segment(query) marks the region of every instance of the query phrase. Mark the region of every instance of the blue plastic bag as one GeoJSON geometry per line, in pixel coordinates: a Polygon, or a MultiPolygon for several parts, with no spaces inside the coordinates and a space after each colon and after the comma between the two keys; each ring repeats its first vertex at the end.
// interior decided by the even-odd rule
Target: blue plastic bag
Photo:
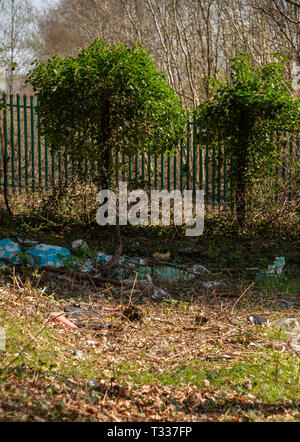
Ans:
{"type": "Polygon", "coordinates": [[[65,266],[71,259],[71,252],[67,249],[59,246],[55,246],[43,244],[39,244],[29,249],[26,253],[26,260],[27,264],[39,268],[44,266],[57,268],[61,268],[65,266]]]}
{"type": "Polygon", "coordinates": [[[19,255],[21,251],[19,244],[14,242],[8,238],[7,238],[0,240],[0,267],[4,266],[3,265],[3,264],[13,266],[19,265],[23,262],[22,261],[19,255]]]}

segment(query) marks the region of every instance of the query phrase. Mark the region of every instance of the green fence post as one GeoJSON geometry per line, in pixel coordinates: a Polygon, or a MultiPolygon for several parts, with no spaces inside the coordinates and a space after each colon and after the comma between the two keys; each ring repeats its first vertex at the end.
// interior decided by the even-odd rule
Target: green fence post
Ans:
{"type": "Polygon", "coordinates": [[[190,123],[188,120],[187,125],[188,130],[187,139],[187,152],[186,169],[186,182],[187,188],[189,191],[190,175],[190,168],[189,170],[190,164],[190,123]]]}
{"type": "Polygon", "coordinates": [[[54,189],[55,185],[55,178],[56,180],[55,173],[55,153],[52,148],[51,151],[51,164],[52,180],[52,189],[54,189]]]}
{"type": "Polygon", "coordinates": [[[212,150],[212,201],[214,207],[216,198],[215,192],[215,147],[213,147],[212,150]]]}
{"type": "MultiPolygon", "coordinates": [[[[37,120],[38,138],[38,165],[39,183],[40,188],[42,185],[42,167],[41,148],[41,143],[40,124],[40,115],[38,111],[37,114],[37,120]]],[[[38,98],[37,105],[39,105],[39,100],[38,98]]]]}
{"type": "Polygon", "coordinates": [[[5,107],[4,111],[3,111],[4,139],[4,160],[6,164],[4,176],[4,182],[7,189],[8,189],[8,169],[7,165],[8,161],[8,148],[7,129],[7,112],[6,108],[7,104],[6,99],[6,94],[3,94],[3,103],[5,107]]]}
{"type": "Polygon", "coordinates": [[[224,185],[223,198],[225,205],[227,201],[227,167],[226,150],[224,146],[224,185]]]}
{"type": "MultiPolygon", "coordinates": [[[[290,137],[289,149],[290,163],[291,165],[293,161],[293,148],[292,137],[290,137]]],[[[290,202],[292,199],[292,194],[291,187],[288,196],[290,202]]],[[[292,178],[292,167],[290,167],[290,171],[289,175],[290,181],[292,178]]]]}
{"type": "Polygon", "coordinates": [[[13,112],[14,106],[13,99],[13,95],[10,95],[10,105],[9,103],[10,109],[10,127],[11,131],[10,135],[11,153],[11,168],[12,184],[13,192],[15,189],[15,157],[14,128],[14,110],[13,112]]]}
{"type": "Polygon", "coordinates": [[[22,161],[21,142],[21,120],[20,101],[20,96],[21,95],[17,94],[17,123],[18,143],[18,174],[19,190],[21,190],[22,186],[22,161]]]}
{"type": "MultiPolygon", "coordinates": [[[[275,168],[276,178],[276,193],[275,198],[276,202],[278,201],[278,197],[279,181],[278,182],[279,174],[279,168],[277,163],[275,168]]],[[[280,135],[278,131],[276,131],[277,137],[277,143],[279,146],[280,136],[280,135]]],[[[286,137],[286,134],[285,135],[286,137]]]]}
{"type": "Polygon", "coordinates": [[[210,201],[211,199],[210,193],[209,190],[209,150],[208,146],[206,146],[205,159],[205,192],[207,201],[210,201]]]}
{"type": "Polygon", "coordinates": [[[173,164],[174,170],[174,182],[173,180],[174,190],[178,189],[177,188],[177,150],[176,153],[174,156],[173,164]]]}
{"type": "Polygon", "coordinates": [[[58,153],[58,163],[59,179],[59,183],[61,186],[62,182],[62,154],[60,150],[58,153]]]}
{"type": "Polygon", "coordinates": [[[124,152],[125,148],[126,141],[125,134],[125,124],[123,119],[122,124],[122,144],[123,148],[122,157],[122,182],[125,182],[125,156],[123,152],[124,152]]]}
{"type": "Polygon", "coordinates": [[[150,191],[151,185],[151,156],[152,155],[148,154],[148,185],[150,191]]]}
{"type": "Polygon", "coordinates": [[[136,154],[135,157],[135,183],[137,187],[138,183],[139,175],[138,172],[138,164],[139,166],[138,159],[138,154],[136,154]]]}
{"type": "Polygon", "coordinates": [[[27,98],[24,94],[23,98],[24,114],[24,140],[25,160],[25,179],[26,191],[28,191],[29,182],[28,163],[28,128],[27,109],[27,98]]]}
{"type": "Polygon", "coordinates": [[[122,182],[125,182],[125,161],[126,161],[124,153],[122,153],[122,182]]]}
{"type": "Polygon", "coordinates": [[[169,193],[170,191],[170,158],[168,154],[167,159],[167,186],[169,193]]]}
{"type": "Polygon", "coordinates": [[[196,187],[197,175],[197,163],[196,165],[197,158],[196,141],[197,143],[196,136],[197,129],[196,122],[197,124],[196,117],[194,114],[193,121],[193,195],[196,196],[196,191],[197,185],[196,187]]]}
{"type": "Polygon", "coordinates": [[[285,181],[286,175],[286,161],[287,147],[287,143],[285,139],[283,142],[283,150],[282,155],[283,153],[282,164],[282,177],[283,181],[285,181]]]}
{"type": "Polygon", "coordinates": [[[48,148],[47,141],[45,138],[44,142],[45,152],[45,182],[46,190],[48,190],[48,148]]]}
{"type": "Polygon", "coordinates": [[[128,160],[129,162],[129,185],[131,185],[132,177],[132,157],[130,156],[128,160]]]}
{"type": "Polygon", "coordinates": [[[154,163],[155,175],[155,190],[157,190],[158,182],[158,164],[157,155],[155,155],[154,163]]]}
{"type": "Polygon", "coordinates": [[[31,124],[31,152],[32,172],[32,191],[35,191],[35,139],[34,120],[34,99],[32,95],[30,98],[30,104],[31,124]]]}
{"type": "Polygon", "coordinates": [[[116,184],[118,187],[119,179],[119,154],[120,153],[116,152],[115,161],[115,167],[116,171],[115,174],[116,180],[116,184]]]}
{"type": "Polygon", "coordinates": [[[218,179],[217,186],[217,192],[218,192],[217,196],[217,200],[219,208],[220,208],[221,202],[221,148],[222,147],[218,146],[218,176],[217,181],[218,179]]]}
{"type": "Polygon", "coordinates": [[[145,176],[145,156],[143,152],[142,155],[142,175],[141,177],[142,181],[142,185],[144,188],[145,176]]]}
{"type": "Polygon", "coordinates": [[[203,190],[203,149],[201,148],[199,148],[199,186],[200,190],[203,190]]]}
{"type": "Polygon", "coordinates": [[[181,194],[183,191],[183,144],[181,141],[180,148],[180,188],[181,194]]]}
{"type": "MultiPolygon", "coordinates": [[[[65,152],[65,184],[68,185],[69,181],[69,163],[68,165],[69,157],[68,152],[65,152]]],[[[93,174],[94,170],[94,168],[92,172],[93,174]]],[[[94,163],[93,164],[94,166],[94,163]]]]}
{"type": "Polygon", "coordinates": [[[161,190],[163,190],[164,186],[164,156],[165,155],[161,154],[161,190]]]}
{"type": "MultiPolygon", "coordinates": [[[[109,176],[109,182],[108,180],[109,185],[113,185],[114,177],[113,178],[113,174],[112,172],[109,176]]],[[[112,149],[110,149],[109,154],[110,161],[108,162],[111,164],[113,164],[113,156],[112,149]]],[[[86,172],[87,174],[88,170],[88,168],[86,172]]],[[[89,165],[90,167],[90,164],[89,165]]]]}

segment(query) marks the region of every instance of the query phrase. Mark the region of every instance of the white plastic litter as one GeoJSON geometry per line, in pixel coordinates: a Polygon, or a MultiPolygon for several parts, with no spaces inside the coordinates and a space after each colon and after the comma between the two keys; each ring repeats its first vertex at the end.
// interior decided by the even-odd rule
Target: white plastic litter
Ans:
{"type": "Polygon", "coordinates": [[[263,272],[262,272],[259,274],[257,276],[258,279],[266,276],[272,278],[276,278],[280,276],[285,265],[286,264],[285,259],[284,257],[276,257],[273,264],[268,266],[268,269],[263,272]]]}
{"type": "Polygon", "coordinates": [[[276,258],[273,264],[269,266],[266,272],[268,275],[279,276],[282,272],[283,269],[285,265],[285,258],[283,257],[276,257],[276,258]]]}
{"type": "Polygon", "coordinates": [[[71,245],[73,250],[83,249],[84,248],[88,248],[88,245],[86,241],[81,239],[80,239],[73,241],[71,245]]]}
{"type": "Polygon", "coordinates": [[[197,275],[199,274],[206,273],[210,273],[210,271],[205,267],[199,264],[195,264],[190,268],[190,272],[191,271],[197,275]]]}
{"type": "Polygon", "coordinates": [[[300,331],[299,324],[296,318],[282,318],[277,320],[274,323],[274,325],[280,329],[285,330],[287,330],[296,329],[300,331]]]}

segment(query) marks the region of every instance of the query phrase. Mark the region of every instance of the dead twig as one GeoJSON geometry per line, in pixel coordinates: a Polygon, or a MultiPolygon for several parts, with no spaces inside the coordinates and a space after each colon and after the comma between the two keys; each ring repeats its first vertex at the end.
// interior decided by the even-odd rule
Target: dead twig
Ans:
{"type": "Polygon", "coordinates": [[[240,301],[242,304],[243,299],[244,301],[245,296],[250,289],[255,285],[255,282],[253,282],[241,295],[234,304],[231,311],[232,315],[235,308],[238,304],[240,301]]]}

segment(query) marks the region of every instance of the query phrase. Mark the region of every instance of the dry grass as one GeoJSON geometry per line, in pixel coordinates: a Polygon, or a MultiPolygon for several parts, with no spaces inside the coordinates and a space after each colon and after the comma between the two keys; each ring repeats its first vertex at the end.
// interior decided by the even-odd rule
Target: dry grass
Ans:
{"type": "MultiPolygon", "coordinates": [[[[74,288],[65,281],[57,282],[50,291],[50,274],[33,278],[3,275],[0,297],[1,324],[7,330],[7,351],[1,354],[0,420],[26,420],[162,421],[286,420],[299,420],[298,358],[289,349],[285,334],[268,327],[254,327],[246,320],[248,313],[263,314],[268,320],[286,316],[286,312],[276,310],[277,299],[264,299],[260,306],[256,304],[259,294],[252,286],[237,304],[238,297],[244,290],[231,297],[221,292],[208,295],[194,289],[193,300],[183,300],[174,294],[182,291],[182,287],[173,288],[174,298],[155,304],[150,300],[139,305],[142,312],[142,320],[131,322],[124,314],[124,302],[128,303],[128,298],[120,293],[121,289],[110,287],[96,288],[86,282],[75,286],[78,294],[75,302],[69,302],[74,288]],[[67,303],[101,314],[98,322],[105,327],[97,331],[87,326],[76,330],[68,330],[49,319],[49,313],[61,311],[67,303]],[[89,389],[88,379],[97,379],[97,387],[89,389]],[[199,317],[206,317],[208,322],[200,321],[199,317]],[[262,361],[269,361],[267,369],[262,361]],[[251,342],[258,346],[254,349],[251,342]]],[[[289,316],[298,315],[298,311],[289,311],[289,316]]]]}

